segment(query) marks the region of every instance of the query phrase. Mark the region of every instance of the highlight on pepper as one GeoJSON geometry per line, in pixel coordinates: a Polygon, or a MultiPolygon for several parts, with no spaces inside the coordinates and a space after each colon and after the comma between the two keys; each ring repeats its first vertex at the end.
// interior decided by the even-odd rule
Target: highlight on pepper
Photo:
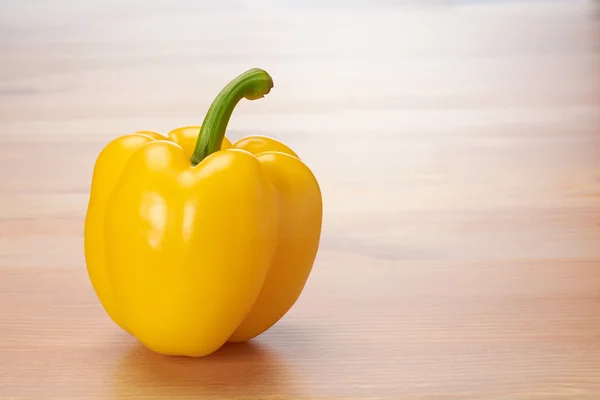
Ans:
{"type": "Polygon", "coordinates": [[[250,69],[233,79],[215,98],[201,125],[180,127],[166,134],[150,131],[140,131],[115,138],[100,152],[94,167],[84,229],[84,252],[90,281],[106,313],[117,325],[156,353],[197,357],[211,354],[227,342],[240,342],[252,339],[269,329],[286,314],[299,298],[311,271],[319,246],[322,221],[322,198],[319,185],[313,173],[294,151],[280,141],[265,136],[249,136],[233,142],[225,138],[226,128],[235,107],[241,99],[255,100],[264,97],[274,87],[270,75],[262,69],[250,69]]]}

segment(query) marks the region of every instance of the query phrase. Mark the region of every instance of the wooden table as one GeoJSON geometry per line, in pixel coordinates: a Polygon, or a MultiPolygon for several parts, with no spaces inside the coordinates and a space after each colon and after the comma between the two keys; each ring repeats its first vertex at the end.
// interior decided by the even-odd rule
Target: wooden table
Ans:
{"type": "Polygon", "coordinates": [[[34,9],[21,2],[2,6],[0,25],[0,398],[5,399],[345,398],[404,399],[596,399],[600,397],[600,17],[592,2],[441,2],[393,6],[383,2],[346,5],[324,1],[307,5],[228,2],[209,7],[190,2],[40,2],[34,9]],[[271,135],[288,143],[305,159],[321,182],[325,205],[322,241],[314,271],[299,302],[276,326],[250,344],[227,346],[203,359],[170,358],[151,353],[118,328],[105,316],[88,281],[83,257],[82,228],[93,164],[100,149],[115,136],[142,129],[166,131],[178,126],[200,123],[213,97],[228,80],[249,67],[265,67],[275,79],[275,89],[263,100],[238,105],[227,133],[232,140],[253,133],[271,135]]]}

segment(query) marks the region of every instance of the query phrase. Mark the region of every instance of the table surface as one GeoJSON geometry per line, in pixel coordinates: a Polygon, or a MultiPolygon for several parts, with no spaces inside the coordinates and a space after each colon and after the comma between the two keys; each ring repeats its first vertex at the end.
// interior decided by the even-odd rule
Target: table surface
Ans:
{"type": "Polygon", "coordinates": [[[0,399],[19,399],[308,398],[447,399],[599,399],[600,395],[600,16],[593,2],[436,2],[424,3],[357,2],[350,6],[336,1],[271,3],[224,2],[211,7],[194,2],[123,2],[41,2],[34,8],[18,1],[0,4],[0,230],[0,399]],[[100,149],[113,137],[145,128],[165,132],[180,125],[199,124],[215,94],[231,78],[251,66],[265,68],[274,76],[275,89],[261,101],[239,103],[226,134],[233,139],[255,133],[277,137],[292,146],[314,171],[323,189],[324,219],[321,245],[312,275],[299,301],[277,325],[251,343],[228,346],[200,360],[154,355],[114,325],[103,312],[87,278],[83,254],[82,228],[93,164],[100,149]]]}

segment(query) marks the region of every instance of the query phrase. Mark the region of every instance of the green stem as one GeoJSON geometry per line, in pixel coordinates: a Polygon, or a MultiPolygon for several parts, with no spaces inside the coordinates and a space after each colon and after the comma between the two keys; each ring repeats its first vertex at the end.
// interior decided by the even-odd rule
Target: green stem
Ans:
{"type": "Polygon", "coordinates": [[[235,107],[242,98],[253,100],[261,98],[268,94],[273,85],[272,79],[268,73],[261,69],[255,68],[247,71],[236,77],[226,86],[220,92],[211,105],[202,123],[195,149],[191,158],[192,165],[196,165],[209,155],[216,151],[220,150],[227,126],[230,118],[235,107]]]}

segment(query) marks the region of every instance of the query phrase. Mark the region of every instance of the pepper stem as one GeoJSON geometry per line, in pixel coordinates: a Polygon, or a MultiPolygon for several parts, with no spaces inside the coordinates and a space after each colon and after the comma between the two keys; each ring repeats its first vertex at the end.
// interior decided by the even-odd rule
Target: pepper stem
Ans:
{"type": "Polygon", "coordinates": [[[211,105],[207,113],[201,126],[195,148],[191,158],[192,165],[196,165],[212,153],[220,150],[227,126],[234,108],[242,98],[253,100],[259,99],[268,94],[273,85],[272,79],[268,73],[261,69],[255,68],[247,71],[239,75],[223,88],[211,105]]]}

